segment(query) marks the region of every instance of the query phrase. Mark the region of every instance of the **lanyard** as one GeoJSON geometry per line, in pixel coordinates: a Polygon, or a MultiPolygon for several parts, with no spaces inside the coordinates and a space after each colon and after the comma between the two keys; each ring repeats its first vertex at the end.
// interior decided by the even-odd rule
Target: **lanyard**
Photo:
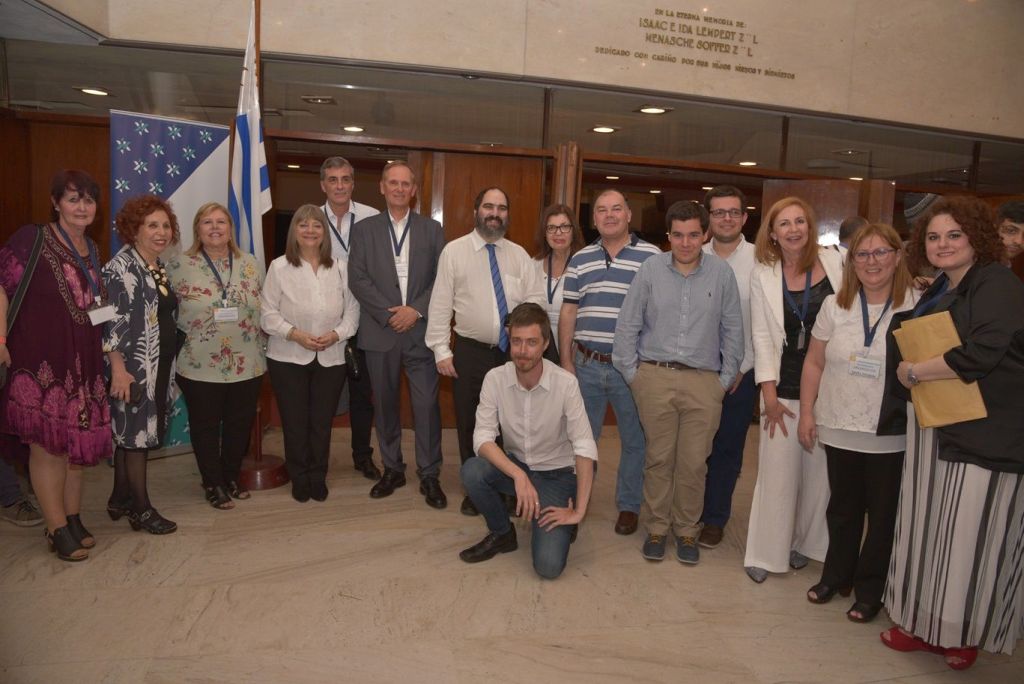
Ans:
{"type": "MultiPolygon", "coordinates": [[[[78,252],[64,228],[58,222],[55,224],[60,234],[67,244],[77,263],[86,278],[95,299],[100,300],[100,290],[98,281],[94,280],[83,258],[78,252]]],[[[91,240],[86,238],[87,243],[89,260],[96,273],[100,274],[100,268],[95,247],[91,240]]]]}
{"type": "MultiPolygon", "coordinates": [[[[349,249],[342,237],[340,233],[330,219],[325,210],[325,217],[326,217],[330,228],[333,234],[338,241],[343,250],[347,253],[349,249]]],[[[354,212],[350,209],[348,213],[350,217],[350,238],[351,236],[351,231],[354,224],[354,212]]]]}
{"type": "Polygon", "coordinates": [[[222,301],[226,306],[227,298],[227,289],[231,282],[233,271],[233,254],[229,248],[228,253],[229,273],[227,284],[225,284],[216,266],[205,250],[201,248],[201,251],[220,288],[222,301]]]}
{"type": "Polygon", "coordinates": [[[554,294],[557,289],[559,283],[564,275],[564,269],[563,272],[563,276],[560,276],[556,279],[552,280],[553,260],[553,252],[549,252],[547,259],[547,295],[549,304],[553,304],[554,294]]]}
{"type": "Polygon", "coordinates": [[[928,298],[920,300],[914,308],[911,317],[915,318],[928,312],[937,302],[942,297],[947,293],[949,285],[948,277],[943,273],[935,281],[931,289],[935,289],[935,285],[940,284],[936,290],[935,294],[928,298]]]}
{"type": "Polygon", "coordinates": [[[404,243],[408,235],[411,221],[409,220],[410,216],[407,212],[406,221],[406,225],[404,229],[400,240],[396,239],[394,226],[391,221],[390,214],[387,217],[390,230],[390,234],[394,248],[396,257],[400,257],[404,243]]]}
{"type": "Polygon", "coordinates": [[[865,349],[870,348],[874,339],[881,322],[892,303],[891,297],[887,300],[878,319],[873,326],[869,327],[869,322],[868,307],[863,289],[859,291],[862,314],[862,318],[864,331],[864,345],[865,349]]]}
{"type": "Polygon", "coordinates": [[[790,307],[794,314],[798,316],[802,328],[805,327],[805,322],[809,308],[809,298],[811,286],[812,269],[809,269],[806,274],[805,285],[802,296],[801,306],[798,310],[794,299],[790,294],[784,278],[783,287],[783,293],[785,301],[790,307]]]}

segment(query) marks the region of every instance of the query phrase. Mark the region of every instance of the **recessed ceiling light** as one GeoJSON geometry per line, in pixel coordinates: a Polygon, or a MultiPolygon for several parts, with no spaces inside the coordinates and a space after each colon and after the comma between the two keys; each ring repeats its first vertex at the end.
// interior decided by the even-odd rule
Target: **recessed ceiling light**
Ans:
{"type": "Polygon", "coordinates": [[[474,74],[462,74],[462,78],[469,80],[475,80],[479,79],[479,76],[474,74]]]}
{"type": "Polygon", "coordinates": [[[504,144],[502,142],[494,141],[480,141],[480,143],[478,144],[485,145],[491,147],[496,147],[501,146],[504,144]]]}
{"type": "Polygon", "coordinates": [[[861,181],[864,179],[861,177],[849,177],[849,180],[856,181],[861,181]]]}
{"type": "Polygon", "coordinates": [[[286,165],[288,169],[299,169],[301,165],[297,164],[288,164],[286,165]]]}
{"type": "Polygon", "coordinates": [[[616,132],[619,128],[603,125],[599,125],[592,128],[593,132],[604,134],[610,134],[616,132]]]}
{"type": "Polygon", "coordinates": [[[305,102],[311,104],[323,105],[336,103],[333,97],[326,95],[304,95],[299,98],[305,102]]]}
{"type": "Polygon", "coordinates": [[[619,180],[621,176],[613,175],[607,175],[605,178],[608,180],[619,180]]]}
{"type": "Polygon", "coordinates": [[[744,166],[749,167],[758,165],[756,161],[742,161],[738,163],[740,166],[744,166]]]}
{"type": "Polygon", "coordinates": [[[745,208],[749,211],[756,211],[756,206],[748,206],[745,208]]]}
{"type": "Polygon", "coordinates": [[[354,125],[343,126],[344,131],[352,133],[359,133],[364,132],[365,129],[362,126],[354,125]]]}
{"type": "Polygon", "coordinates": [[[73,88],[85,94],[97,96],[108,96],[111,94],[106,89],[90,86],[85,87],[75,87],[73,88]]]}
{"type": "Polygon", "coordinates": [[[652,189],[648,192],[650,192],[650,194],[660,194],[662,191],[658,189],[652,189]]]}
{"type": "Polygon", "coordinates": [[[650,105],[645,105],[634,111],[645,114],[654,115],[661,115],[673,110],[670,109],[672,108],[650,105]]]}
{"type": "Polygon", "coordinates": [[[864,154],[864,151],[851,148],[841,149],[831,151],[834,154],[845,156],[852,156],[862,154],[864,154]]]}
{"type": "Polygon", "coordinates": [[[702,186],[701,189],[707,191],[709,191],[713,189],[713,186],[702,186]]]}

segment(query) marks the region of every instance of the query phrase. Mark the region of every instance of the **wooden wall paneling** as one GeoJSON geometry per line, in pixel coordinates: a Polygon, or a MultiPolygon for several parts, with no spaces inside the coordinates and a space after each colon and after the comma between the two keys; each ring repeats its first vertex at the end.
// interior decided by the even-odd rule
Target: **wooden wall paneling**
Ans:
{"type": "Polygon", "coordinates": [[[570,206],[578,215],[582,183],[582,159],[580,149],[577,142],[558,144],[555,160],[554,187],[552,203],[559,203],[570,206]]]}
{"type": "Polygon", "coordinates": [[[860,186],[859,207],[859,214],[871,222],[878,222],[893,225],[895,198],[895,182],[886,180],[859,181],[860,186]]]}
{"type": "MultiPolygon", "coordinates": [[[[819,236],[833,235],[837,242],[840,223],[847,217],[858,214],[860,210],[860,182],[844,180],[767,180],[763,183],[762,198],[762,215],[766,217],[774,202],[789,196],[796,196],[808,202],[813,208],[817,218],[819,236]]],[[[892,209],[890,204],[889,215],[891,219],[892,209]]]]}
{"type": "Polygon", "coordinates": [[[0,244],[6,243],[10,236],[21,226],[31,222],[44,220],[47,215],[32,216],[30,172],[31,158],[27,123],[16,119],[5,112],[0,112],[0,150],[3,150],[3,162],[0,167],[0,244]]]}

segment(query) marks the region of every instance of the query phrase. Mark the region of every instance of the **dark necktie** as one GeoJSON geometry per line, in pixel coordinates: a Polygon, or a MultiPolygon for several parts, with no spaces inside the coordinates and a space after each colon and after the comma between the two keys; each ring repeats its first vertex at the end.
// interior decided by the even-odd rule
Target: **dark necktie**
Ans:
{"type": "Polygon", "coordinates": [[[503,352],[507,352],[508,348],[508,339],[505,324],[505,320],[508,312],[504,290],[496,258],[495,245],[488,243],[486,246],[488,252],[492,282],[498,309],[499,317],[499,335],[498,346],[503,352]]]}

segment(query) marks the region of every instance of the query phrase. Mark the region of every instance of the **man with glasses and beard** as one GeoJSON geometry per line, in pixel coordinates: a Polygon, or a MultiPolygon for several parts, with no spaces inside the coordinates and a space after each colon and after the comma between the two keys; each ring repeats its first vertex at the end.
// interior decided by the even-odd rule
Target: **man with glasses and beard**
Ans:
{"type": "MultiPolygon", "coordinates": [[[[544,298],[544,286],[528,253],[520,246],[504,238],[508,227],[509,201],[505,192],[495,186],[481,191],[474,200],[475,230],[447,244],[441,255],[430,303],[425,341],[433,351],[438,373],[452,378],[457,432],[461,463],[474,456],[473,439],[476,411],[484,376],[492,369],[505,363],[508,358],[508,338],[504,320],[508,313],[523,302],[541,303],[544,298]],[[453,314],[455,337],[454,352],[450,345],[453,314]]],[[[467,515],[479,514],[469,496],[462,501],[461,512],[467,515]]]]}

